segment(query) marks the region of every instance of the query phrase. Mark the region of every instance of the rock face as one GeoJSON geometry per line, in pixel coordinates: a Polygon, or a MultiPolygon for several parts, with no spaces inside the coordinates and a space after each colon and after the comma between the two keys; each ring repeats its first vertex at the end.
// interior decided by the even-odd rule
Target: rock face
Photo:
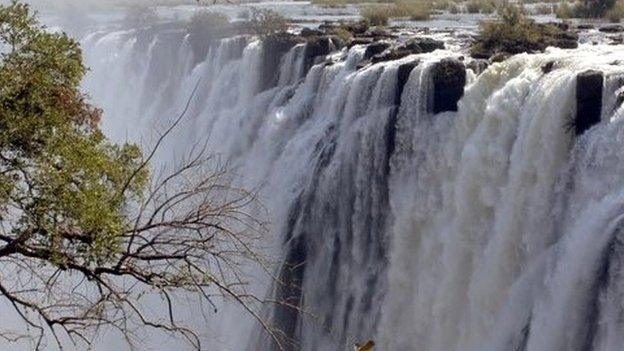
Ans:
{"type": "Polygon", "coordinates": [[[444,42],[437,40],[429,38],[424,37],[422,38],[417,38],[409,40],[404,46],[407,49],[414,52],[425,53],[431,52],[436,50],[445,48],[444,42]]]}
{"type": "Polygon", "coordinates": [[[428,53],[438,49],[444,49],[444,43],[440,41],[428,38],[414,38],[402,45],[400,45],[388,51],[375,55],[371,58],[371,62],[374,63],[396,60],[412,54],[428,53]]]}
{"type": "Polygon", "coordinates": [[[463,63],[455,59],[444,59],[435,65],[432,72],[433,92],[433,100],[429,109],[434,113],[438,113],[448,111],[457,111],[458,107],[457,103],[463,95],[466,82],[466,69],[463,63]]]}
{"type": "Polygon", "coordinates": [[[294,35],[286,33],[277,33],[279,34],[270,35],[263,39],[262,48],[262,67],[260,71],[262,75],[260,79],[260,89],[265,90],[273,87],[276,85],[279,78],[279,66],[282,56],[289,51],[292,47],[301,42],[300,38],[294,35]]]}
{"type": "Polygon", "coordinates": [[[576,117],[574,121],[574,129],[576,136],[580,135],[593,126],[601,121],[602,97],[604,77],[602,72],[593,70],[589,70],[578,75],[576,89],[577,110],[576,117]]]}
{"type": "Polygon", "coordinates": [[[481,59],[474,59],[467,64],[467,67],[471,69],[475,74],[479,75],[489,67],[489,63],[487,60],[481,59]]]}
{"type": "Polygon", "coordinates": [[[318,57],[323,57],[329,54],[338,48],[339,45],[335,45],[332,37],[326,36],[322,36],[320,37],[316,37],[310,38],[307,42],[305,49],[305,64],[306,70],[310,68],[315,62],[318,57]]]}
{"type": "Polygon", "coordinates": [[[366,50],[364,54],[364,59],[367,60],[373,57],[373,56],[381,54],[383,52],[391,46],[391,44],[386,42],[376,42],[378,43],[373,43],[367,46],[366,50]]]}

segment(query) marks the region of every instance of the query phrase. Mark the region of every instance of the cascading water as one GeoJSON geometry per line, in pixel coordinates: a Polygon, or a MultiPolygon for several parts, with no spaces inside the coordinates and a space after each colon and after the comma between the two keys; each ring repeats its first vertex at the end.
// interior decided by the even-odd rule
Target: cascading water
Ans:
{"type": "MultiPolygon", "coordinates": [[[[91,71],[85,87],[105,111],[104,129],[116,139],[147,137],[155,126],[165,125],[199,84],[187,117],[170,144],[175,155],[207,139],[211,151],[227,156],[244,186],[262,186],[261,199],[268,209],[277,248],[274,253],[287,263],[276,269],[283,283],[256,289],[309,312],[300,314],[285,306],[268,307],[266,316],[292,340],[283,340],[287,349],[320,350],[349,350],[355,342],[374,338],[380,350],[448,351],[453,350],[602,350],[622,350],[624,343],[624,281],[623,277],[624,173],[624,110],[620,109],[624,46],[585,46],[575,50],[553,50],[537,55],[520,55],[493,65],[480,75],[465,69],[458,54],[442,50],[362,67],[366,46],[335,50],[324,60],[305,44],[291,45],[289,50],[269,50],[268,42],[246,37],[223,39],[199,58],[189,37],[176,30],[93,32],[82,41],[91,71]],[[594,104],[583,105],[584,81],[580,77],[590,70],[596,70],[603,88],[594,104]],[[578,128],[587,120],[586,113],[601,116],[602,122],[587,131],[578,128]]],[[[234,337],[229,350],[270,350],[276,346],[260,333],[250,333],[248,338],[234,337]]]]}

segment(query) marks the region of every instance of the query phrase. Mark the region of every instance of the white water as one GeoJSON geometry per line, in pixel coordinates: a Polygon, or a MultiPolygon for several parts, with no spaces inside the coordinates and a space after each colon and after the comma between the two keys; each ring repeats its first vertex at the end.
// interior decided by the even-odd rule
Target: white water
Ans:
{"type": "MultiPolygon", "coordinates": [[[[197,61],[186,36],[176,32],[95,32],[82,40],[91,72],[84,86],[106,113],[104,128],[115,140],[148,138],[154,129],[172,120],[199,81],[199,89],[185,122],[169,145],[177,157],[196,144],[207,140],[212,151],[228,157],[245,187],[262,186],[261,197],[269,212],[276,248],[273,254],[285,259],[297,244],[306,248],[303,281],[304,309],[313,314],[297,318],[295,335],[303,350],[346,350],[357,341],[375,339],[379,350],[443,351],[458,350],[602,350],[624,350],[624,285],[621,229],[624,212],[624,124],[612,94],[622,86],[617,76],[624,68],[611,64],[624,58],[624,47],[589,46],[571,51],[553,50],[541,55],[521,55],[493,66],[477,78],[469,71],[469,81],[457,112],[428,113],[431,96],[431,69],[439,59],[458,55],[443,50],[356,70],[365,48],[359,46],[333,55],[334,65],[318,64],[305,73],[303,46],[295,47],[281,59],[278,87],[259,92],[263,43],[249,38],[240,53],[241,39],[227,39],[197,61]],[[576,74],[590,68],[606,71],[602,123],[576,139],[566,126],[576,111],[576,74]],[[394,104],[398,66],[417,59],[422,60],[409,77],[397,115],[394,104]],[[392,129],[396,115],[396,147],[390,156],[388,131],[392,129]],[[558,68],[544,75],[541,65],[555,59],[558,68]]],[[[271,348],[249,330],[249,322],[234,322],[221,327],[223,342],[214,347],[225,350],[267,350],[271,348]]],[[[283,311],[267,311],[279,323],[283,311]]],[[[257,286],[256,291],[271,291],[271,286],[257,286]]]]}

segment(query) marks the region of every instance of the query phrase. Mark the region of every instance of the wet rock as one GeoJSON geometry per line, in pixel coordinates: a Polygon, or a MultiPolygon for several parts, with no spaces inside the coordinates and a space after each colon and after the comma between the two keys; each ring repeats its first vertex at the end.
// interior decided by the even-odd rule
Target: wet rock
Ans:
{"type": "Polygon", "coordinates": [[[458,107],[457,103],[463,95],[466,81],[466,69],[463,63],[457,60],[448,58],[450,59],[443,59],[434,66],[432,71],[433,93],[433,100],[430,109],[433,113],[438,113],[448,111],[457,111],[458,107]]]}
{"type": "Polygon", "coordinates": [[[364,59],[367,60],[374,56],[382,53],[392,45],[386,42],[377,42],[372,44],[368,45],[364,54],[364,59]]]}
{"type": "Polygon", "coordinates": [[[404,49],[398,49],[398,48],[373,56],[370,61],[374,64],[381,62],[392,61],[400,59],[409,55],[413,53],[408,50],[404,49]]]}
{"type": "Polygon", "coordinates": [[[548,46],[553,46],[566,49],[572,49],[578,47],[578,34],[571,32],[563,32],[554,36],[551,41],[547,41],[548,46]]]}
{"type": "Polygon", "coordinates": [[[334,44],[333,38],[328,36],[324,36],[322,37],[314,37],[307,41],[304,54],[304,64],[306,71],[313,65],[318,62],[319,62],[319,58],[323,58],[338,48],[334,44]]]}
{"type": "Polygon", "coordinates": [[[576,135],[580,135],[593,126],[600,122],[602,105],[602,96],[604,77],[602,72],[594,70],[589,70],[581,73],[577,77],[576,96],[577,104],[577,111],[573,126],[576,135]]]}
{"type": "Polygon", "coordinates": [[[585,30],[594,29],[595,27],[594,25],[590,24],[578,24],[576,28],[580,30],[585,30]]]}
{"type": "Polygon", "coordinates": [[[479,75],[489,67],[489,63],[487,60],[481,59],[474,59],[467,64],[467,67],[472,70],[475,74],[479,75]]]}
{"type": "Polygon", "coordinates": [[[324,34],[322,31],[308,28],[307,27],[303,27],[300,33],[300,36],[304,37],[321,36],[324,34]]]}
{"type": "Polygon", "coordinates": [[[365,21],[361,21],[357,22],[353,22],[345,24],[342,25],[342,27],[350,32],[355,35],[363,35],[368,30],[369,26],[369,24],[365,21]]]}
{"type": "Polygon", "coordinates": [[[395,36],[391,31],[381,28],[376,28],[373,28],[366,31],[365,36],[375,38],[379,40],[381,39],[394,38],[395,36]]]}
{"type": "Polygon", "coordinates": [[[445,47],[444,42],[429,38],[415,38],[407,42],[403,47],[406,49],[411,51],[415,53],[428,53],[434,51],[438,49],[444,49],[445,47]]]}
{"type": "Polygon", "coordinates": [[[504,52],[500,52],[495,54],[490,57],[490,62],[495,63],[504,61],[511,56],[511,54],[504,52]]]}
{"type": "Polygon", "coordinates": [[[276,86],[279,76],[279,66],[282,56],[292,48],[292,47],[301,42],[300,38],[294,35],[287,33],[279,33],[265,37],[262,43],[262,53],[260,79],[260,87],[261,91],[272,88],[272,87],[276,86]]]}
{"type": "Polygon", "coordinates": [[[614,25],[606,25],[599,28],[600,33],[601,32],[608,33],[617,33],[622,32],[624,31],[624,27],[622,25],[616,24],[612,24],[614,25]]]}
{"type": "Polygon", "coordinates": [[[358,38],[354,38],[349,42],[348,46],[350,47],[356,45],[366,45],[374,43],[374,38],[360,37],[358,38]]]}
{"type": "Polygon", "coordinates": [[[544,74],[550,73],[555,67],[556,62],[554,61],[550,61],[542,65],[541,69],[544,74]]]}

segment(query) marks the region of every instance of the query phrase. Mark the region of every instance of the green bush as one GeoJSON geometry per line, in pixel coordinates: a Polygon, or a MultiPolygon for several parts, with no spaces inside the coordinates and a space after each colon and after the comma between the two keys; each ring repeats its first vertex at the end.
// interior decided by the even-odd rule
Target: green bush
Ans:
{"type": "Polygon", "coordinates": [[[624,1],[620,0],[621,1],[617,1],[611,9],[607,11],[606,16],[607,19],[611,22],[612,22],[616,23],[621,21],[624,16],[624,1]]]}
{"type": "Polygon", "coordinates": [[[406,17],[412,20],[420,21],[429,19],[431,12],[432,8],[432,4],[426,1],[420,0],[397,0],[391,13],[391,17],[406,17]]]}
{"type": "Polygon", "coordinates": [[[566,2],[562,2],[556,7],[555,12],[556,17],[563,19],[574,18],[575,16],[575,6],[571,5],[570,4],[566,2]]]}
{"type": "Polygon", "coordinates": [[[553,13],[553,6],[548,4],[540,4],[538,5],[537,5],[533,8],[532,13],[536,15],[547,15],[553,13]]]}
{"type": "Polygon", "coordinates": [[[480,24],[480,35],[471,47],[471,51],[474,56],[494,55],[498,53],[509,54],[515,54],[523,52],[531,52],[542,51],[548,46],[555,46],[569,48],[576,47],[578,37],[572,33],[569,33],[555,25],[545,24],[539,24],[527,17],[522,7],[507,3],[502,3],[497,9],[498,20],[494,21],[487,21],[480,24]]]}
{"type": "Polygon", "coordinates": [[[267,9],[260,9],[252,7],[249,12],[249,18],[246,23],[246,25],[249,31],[254,34],[263,36],[286,31],[289,25],[285,17],[273,10],[267,9]]]}
{"type": "Polygon", "coordinates": [[[360,14],[370,25],[375,26],[386,26],[389,21],[390,15],[388,10],[389,6],[383,5],[368,5],[360,8],[360,14]]]}

